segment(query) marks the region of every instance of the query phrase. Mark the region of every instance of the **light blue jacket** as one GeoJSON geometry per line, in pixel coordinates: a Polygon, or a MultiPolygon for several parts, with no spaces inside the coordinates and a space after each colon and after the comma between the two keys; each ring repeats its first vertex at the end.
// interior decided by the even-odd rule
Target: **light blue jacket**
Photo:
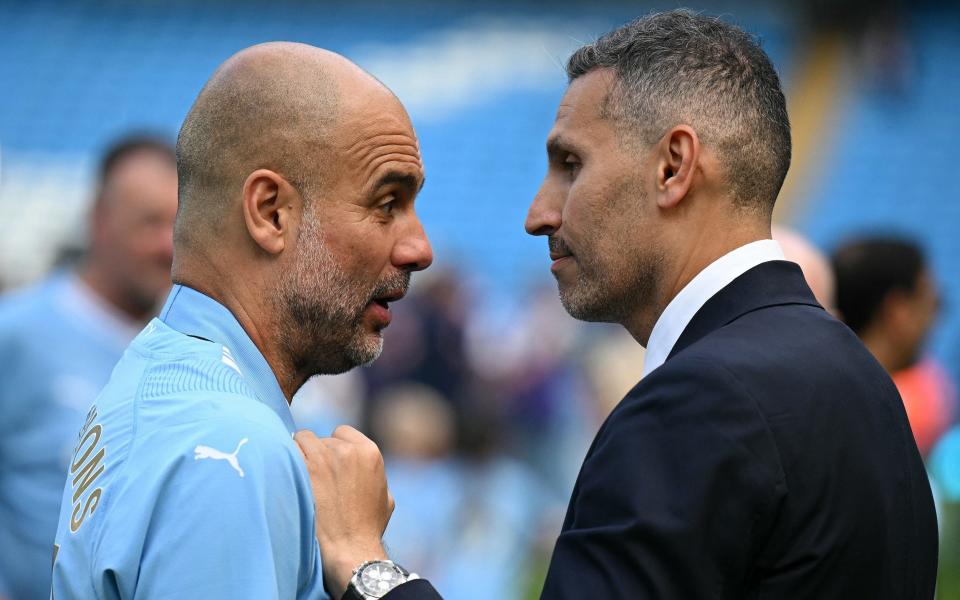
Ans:
{"type": "Polygon", "coordinates": [[[57,600],[88,598],[115,599],[291,599],[324,598],[319,551],[315,536],[315,512],[308,473],[293,439],[294,425],[288,406],[270,366],[230,312],[216,301],[190,288],[175,285],[159,318],[152,320],[129,346],[80,431],[63,494],[53,575],[53,597],[57,600]]]}

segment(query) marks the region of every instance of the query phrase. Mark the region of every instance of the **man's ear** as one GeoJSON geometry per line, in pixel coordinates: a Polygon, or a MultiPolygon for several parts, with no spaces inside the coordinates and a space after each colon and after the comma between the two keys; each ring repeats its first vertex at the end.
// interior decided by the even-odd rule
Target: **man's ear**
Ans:
{"type": "Polygon", "coordinates": [[[656,197],[659,208],[671,208],[676,206],[685,198],[692,187],[700,158],[700,142],[696,131],[688,125],[677,125],[666,133],[656,147],[656,197]]]}
{"type": "Polygon", "coordinates": [[[244,221],[250,237],[265,251],[272,254],[278,254],[284,250],[288,236],[292,233],[292,212],[298,202],[295,190],[280,174],[267,169],[258,169],[250,174],[245,181],[242,190],[242,205],[244,221]]]}

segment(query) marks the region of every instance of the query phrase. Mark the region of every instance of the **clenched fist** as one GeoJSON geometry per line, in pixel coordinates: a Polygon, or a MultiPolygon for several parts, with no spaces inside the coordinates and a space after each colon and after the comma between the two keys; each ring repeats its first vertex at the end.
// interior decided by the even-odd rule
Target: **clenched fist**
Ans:
{"type": "Polygon", "coordinates": [[[329,438],[319,438],[310,431],[299,431],[294,438],[304,456],[310,477],[316,506],[316,533],[320,548],[325,576],[335,598],[339,598],[345,590],[354,569],[366,560],[387,559],[381,540],[394,508],[394,501],[387,488],[383,458],[376,444],[358,431],[348,426],[339,426],[329,438]]]}

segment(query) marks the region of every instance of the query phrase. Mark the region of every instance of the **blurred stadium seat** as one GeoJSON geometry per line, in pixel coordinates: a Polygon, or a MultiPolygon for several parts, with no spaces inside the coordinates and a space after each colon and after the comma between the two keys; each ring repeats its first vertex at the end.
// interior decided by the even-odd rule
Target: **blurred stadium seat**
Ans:
{"type": "MultiPolygon", "coordinates": [[[[487,2],[480,7],[465,3],[360,3],[347,6],[300,2],[91,2],[1,2],[0,81],[9,82],[11,93],[0,94],[0,149],[3,161],[0,207],[23,198],[22,186],[43,180],[43,187],[30,194],[47,229],[20,226],[20,236],[0,241],[0,280],[16,284],[36,277],[47,267],[51,253],[37,253],[37,246],[57,244],[72,229],[87,199],[87,188],[49,164],[80,165],[117,134],[136,127],[175,134],[194,97],[210,72],[230,54],[247,45],[274,39],[302,41],[342,52],[388,83],[408,106],[421,138],[429,182],[419,201],[421,214],[437,248],[438,265],[459,260],[499,292],[527,282],[548,280],[543,242],[523,235],[521,222],[545,169],[543,144],[565,82],[562,63],[580,41],[638,14],[635,7],[614,3],[583,14],[581,6],[561,4],[546,12],[534,3],[487,2]],[[22,156],[42,170],[21,171],[22,156]]],[[[780,65],[788,54],[786,24],[770,18],[763,29],[765,46],[780,65]]],[[[753,11],[739,16],[757,19],[753,11]]]]}

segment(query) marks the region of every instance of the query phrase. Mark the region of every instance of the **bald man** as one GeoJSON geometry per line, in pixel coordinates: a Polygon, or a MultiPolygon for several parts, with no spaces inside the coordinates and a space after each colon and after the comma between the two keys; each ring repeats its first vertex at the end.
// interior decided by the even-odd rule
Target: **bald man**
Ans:
{"type": "MultiPolygon", "coordinates": [[[[377,358],[382,346],[381,330],[391,322],[389,304],[405,295],[412,272],[428,267],[432,253],[413,206],[424,177],[417,140],[406,112],[390,91],[368,74],[338,55],[305,45],[273,42],[244,50],[222,65],[203,89],[183,124],[178,140],[179,207],[174,232],[173,288],[161,312],[132,342],[81,428],[65,485],[54,554],[53,591],[54,598],[325,598],[310,477],[295,441],[289,402],[301,385],[314,374],[341,372],[377,358]]],[[[371,457],[379,451],[353,430],[343,429],[324,444],[371,457]]],[[[354,488],[350,503],[391,503],[384,484],[354,488]]],[[[381,558],[379,540],[387,521],[366,521],[356,533],[378,540],[364,554],[381,558]]]]}

